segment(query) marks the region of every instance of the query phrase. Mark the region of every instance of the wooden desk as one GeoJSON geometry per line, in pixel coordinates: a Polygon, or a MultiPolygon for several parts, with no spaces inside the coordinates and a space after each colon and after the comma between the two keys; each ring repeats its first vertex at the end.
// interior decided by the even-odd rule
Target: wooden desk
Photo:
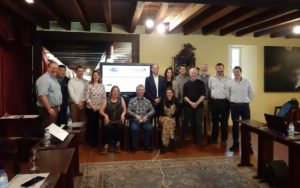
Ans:
{"type": "Polygon", "coordinates": [[[75,150],[74,157],[72,163],[73,161],[73,165],[74,171],[75,176],[81,175],[79,167],[79,152],[78,143],[78,139],[75,134],[69,134],[64,141],[58,144],[52,144],[51,146],[47,147],[44,146],[39,143],[38,143],[33,147],[40,151],[41,150],[48,150],[57,149],[74,148],[75,150]]]}
{"type": "Polygon", "coordinates": [[[258,158],[257,163],[258,161],[257,176],[259,178],[264,178],[265,167],[268,162],[273,160],[273,142],[276,141],[287,146],[289,150],[288,156],[289,168],[289,177],[288,181],[289,185],[288,187],[293,188],[299,187],[300,183],[300,179],[298,176],[300,169],[300,162],[299,158],[300,154],[300,141],[295,141],[291,140],[287,137],[283,136],[278,132],[268,129],[264,123],[259,122],[255,120],[242,120],[238,122],[242,123],[241,128],[241,161],[240,166],[251,166],[250,159],[250,153],[248,144],[249,142],[246,136],[249,131],[258,134],[258,158]]]}
{"type": "MultiPolygon", "coordinates": [[[[39,168],[39,172],[42,173],[48,172],[61,174],[59,181],[61,181],[61,187],[73,188],[74,186],[74,178],[72,161],[74,156],[75,150],[76,149],[70,148],[66,149],[61,149],[43,150],[39,151],[39,159],[36,164],[39,168]]],[[[21,171],[22,173],[26,173],[30,172],[30,168],[32,167],[32,163],[28,163],[21,166],[21,171]]]]}
{"type": "Polygon", "coordinates": [[[27,118],[9,119],[0,119],[0,137],[20,137],[24,136],[24,131],[27,129],[38,127],[42,126],[41,125],[41,123],[40,116],[33,118],[27,118]]]}

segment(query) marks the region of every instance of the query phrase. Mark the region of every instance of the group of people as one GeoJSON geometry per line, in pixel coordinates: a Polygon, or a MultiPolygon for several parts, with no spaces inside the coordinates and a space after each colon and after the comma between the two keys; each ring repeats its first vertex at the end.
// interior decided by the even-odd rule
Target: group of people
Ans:
{"type": "Polygon", "coordinates": [[[111,151],[116,152],[120,152],[120,144],[123,134],[126,115],[128,116],[130,127],[131,148],[132,152],[136,152],[141,145],[146,152],[152,152],[151,143],[153,126],[152,122],[156,121],[162,127],[161,139],[162,143],[160,149],[161,153],[167,152],[168,147],[176,150],[176,140],[175,131],[176,125],[181,128],[181,136],[184,140],[187,139],[188,126],[190,123],[192,130],[193,140],[199,150],[203,150],[203,140],[204,130],[206,130],[210,143],[218,144],[219,124],[221,125],[221,140],[222,144],[226,144],[228,131],[228,123],[229,113],[230,109],[233,123],[233,144],[230,148],[231,152],[239,149],[239,129],[237,120],[241,117],[243,119],[250,119],[250,112],[249,103],[253,98],[253,90],[249,81],[241,76],[242,70],[239,66],[233,68],[234,79],[224,75],[224,65],[219,63],[215,66],[216,74],[211,76],[208,73],[208,67],[206,63],[200,67],[200,71],[196,68],[190,68],[188,76],[186,65],[180,65],[178,69],[180,74],[175,77],[171,67],[166,69],[164,76],[159,75],[159,66],[155,63],[151,68],[151,75],[145,79],[145,85],[141,84],[136,87],[136,96],[129,101],[127,108],[118,86],[113,86],[107,98],[104,86],[101,82],[101,78],[100,73],[96,70],[92,72],[91,81],[89,82],[83,78],[84,69],[80,66],[76,67],[76,77],[69,80],[66,76],[66,67],[53,62],[49,62],[46,73],[39,78],[36,83],[36,90],[38,98],[37,105],[42,118],[44,127],[52,123],[62,124],[66,124],[68,120],[67,111],[69,105],[72,122],[82,122],[86,121],[86,132],[85,136],[86,140],[91,147],[95,147],[98,143],[98,139],[104,139],[105,144],[103,150],[104,153],[111,151]],[[99,117],[103,119],[102,123],[104,126],[104,138],[99,138],[99,117]],[[139,137],[138,133],[140,128],[144,129],[144,136],[143,143],[139,144],[139,137]]]}

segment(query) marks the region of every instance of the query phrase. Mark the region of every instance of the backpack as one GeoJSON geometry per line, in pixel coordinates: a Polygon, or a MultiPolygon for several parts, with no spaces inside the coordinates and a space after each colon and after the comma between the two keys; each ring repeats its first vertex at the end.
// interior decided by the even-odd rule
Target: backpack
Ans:
{"type": "Polygon", "coordinates": [[[277,116],[284,118],[286,118],[286,117],[288,114],[290,110],[294,109],[299,107],[299,103],[296,98],[293,98],[287,102],[283,104],[278,113],[277,116]]]}

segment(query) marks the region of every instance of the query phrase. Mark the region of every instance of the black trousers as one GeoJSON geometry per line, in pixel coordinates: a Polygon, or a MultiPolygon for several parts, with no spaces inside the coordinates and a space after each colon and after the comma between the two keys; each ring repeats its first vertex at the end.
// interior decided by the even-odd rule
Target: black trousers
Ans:
{"type": "Polygon", "coordinates": [[[221,126],[221,139],[222,141],[226,141],[228,137],[228,122],[230,110],[230,104],[228,100],[226,99],[212,99],[210,100],[211,110],[211,114],[213,126],[212,131],[212,136],[214,140],[218,140],[219,132],[219,123],[221,126]]]}
{"type": "Polygon", "coordinates": [[[85,136],[86,140],[90,146],[96,146],[98,144],[99,138],[99,112],[97,111],[95,112],[91,109],[86,108],[86,112],[87,120],[85,136]]]}
{"type": "Polygon", "coordinates": [[[123,136],[124,130],[124,126],[123,124],[115,123],[109,123],[108,125],[104,125],[104,142],[105,144],[109,144],[111,145],[115,144],[115,142],[121,141],[123,136]]]}

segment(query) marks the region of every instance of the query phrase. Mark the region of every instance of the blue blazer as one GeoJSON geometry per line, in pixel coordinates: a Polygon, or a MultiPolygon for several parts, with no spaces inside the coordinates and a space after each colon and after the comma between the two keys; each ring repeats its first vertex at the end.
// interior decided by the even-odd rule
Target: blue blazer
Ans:
{"type": "MultiPolygon", "coordinates": [[[[153,100],[157,98],[157,92],[155,82],[152,74],[151,76],[147,77],[145,81],[145,94],[146,98],[148,98],[152,103],[155,101],[153,100]]],[[[164,98],[166,90],[166,82],[164,77],[159,75],[158,80],[158,97],[162,99],[161,100],[164,98]]]]}

